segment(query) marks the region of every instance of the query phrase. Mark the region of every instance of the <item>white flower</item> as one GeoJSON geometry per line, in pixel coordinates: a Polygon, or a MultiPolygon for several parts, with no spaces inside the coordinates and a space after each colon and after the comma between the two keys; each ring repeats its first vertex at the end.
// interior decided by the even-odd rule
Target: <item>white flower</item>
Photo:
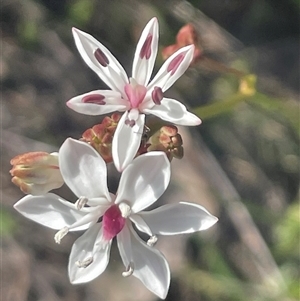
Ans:
{"type": "Polygon", "coordinates": [[[122,66],[107,48],[90,35],[77,29],[73,28],[73,33],[76,45],[82,57],[88,66],[109,86],[112,90],[96,90],[73,98],[67,102],[68,107],[78,112],[89,115],[100,115],[115,111],[125,112],[120,120],[115,133],[112,145],[112,155],[116,167],[120,172],[132,161],[140,145],[145,122],[145,114],[152,114],[174,124],[181,125],[198,125],[202,122],[198,117],[187,111],[185,106],[176,100],[164,97],[163,93],[172,86],[175,81],[185,72],[193,58],[194,46],[190,45],[182,48],[168,58],[151,82],[149,82],[153,70],[158,48],[158,20],[154,17],[148,23],[142,33],[135,52],[132,70],[132,77],[128,78],[122,66]]]}
{"type": "Polygon", "coordinates": [[[107,188],[106,177],[106,166],[104,161],[101,157],[92,147],[85,143],[71,139],[66,139],[59,152],[60,169],[65,182],[79,199],[74,205],[54,194],[47,194],[43,196],[26,196],[16,203],[14,207],[24,216],[34,221],[50,228],[60,230],[55,234],[55,239],[58,244],[69,231],[88,230],[76,240],[72,248],[69,261],[69,274],[70,280],[73,284],[89,282],[98,276],[105,270],[108,263],[112,239],[116,237],[121,257],[126,269],[122,276],[136,276],[148,289],[161,298],[166,298],[170,282],[170,273],[167,261],[161,253],[150,245],[156,241],[155,234],[170,235],[180,233],[187,233],[207,229],[218,220],[199,205],[184,203],[180,203],[176,205],[166,205],[148,212],[140,212],[156,201],[161,196],[168,186],[170,178],[170,164],[165,154],[161,152],[151,152],[140,156],[133,160],[122,173],[117,194],[110,194],[107,188]],[[142,231],[151,236],[148,245],[142,241],[132,227],[132,221],[142,231]]]}

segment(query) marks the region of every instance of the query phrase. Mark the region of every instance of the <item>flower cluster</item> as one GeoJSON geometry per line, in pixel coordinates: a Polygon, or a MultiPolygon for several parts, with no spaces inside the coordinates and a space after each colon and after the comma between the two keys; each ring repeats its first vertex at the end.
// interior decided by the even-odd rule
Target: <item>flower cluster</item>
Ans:
{"type": "Polygon", "coordinates": [[[91,115],[101,115],[116,111],[124,112],[122,116],[116,112],[110,117],[105,117],[101,123],[85,131],[79,141],[68,137],[60,148],[58,154],[30,153],[18,156],[11,161],[13,180],[27,195],[17,202],[14,206],[23,216],[52,229],[58,230],[54,237],[56,243],[60,243],[64,236],[70,231],[86,231],[74,242],[70,255],[68,268],[70,281],[74,284],[89,282],[102,274],[108,264],[112,242],[115,237],[125,269],[122,276],[135,276],[151,291],[162,299],[166,297],[170,282],[170,273],[168,264],[164,256],[154,247],[159,235],[173,235],[204,230],[216,223],[217,219],[200,205],[184,202],[162,206],[150,211],[144,210],[156,202],[168,187],[171,172],[170,163],[173,158],[181,158],[183,154],[183,142],[176,126],[172,125],[164,126],[149,138],[150,129],[146,126],[146,115],[152,114],[170,123],[181,125],[197,125],[201,123],[199,118],[186,110],[185,106],[176,100],[164,97],[164,93],[186,70],[193,59],[194,45],[186,46],[178,50],[167,59],[155,77],[150,81],[158,48],[158,20],[154,17],[146,26],[137,45],[133,62],[132,75],[129,79],[123,68],[109,50],[90,35],[77,29],[72,29],[76,45],[84,61],[112,90],[96,90],[73,98],[67,102],[68,107],[80,113],[91,115]],[[112,161],[121,175],[117,192],[113,194],[107,189],[107,166],[112,161]],[[72,203],[48,191],[60,187],[64,182],[77,197],[77,201],[72,203]],[[149,239],[145,243],[137,234],[133,224],[137,230],[149,235],[149,239]]]}

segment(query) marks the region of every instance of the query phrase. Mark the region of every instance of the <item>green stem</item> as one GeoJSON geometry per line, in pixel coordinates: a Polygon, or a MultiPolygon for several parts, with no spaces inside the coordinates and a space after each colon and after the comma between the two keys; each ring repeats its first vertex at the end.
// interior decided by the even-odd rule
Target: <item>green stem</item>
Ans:
{"type": "Polygon", "coordinates": [[[193,112],[203,120],[211,118],[217,116],[217,115],[229,112],[238,104],[252,97],[254,96],[252,96],[246,95],[239,92],[236,93],[226,98],[225,100],[221,101],[216,101],[211,104],[198,107],[193,110],[193,112]]]}

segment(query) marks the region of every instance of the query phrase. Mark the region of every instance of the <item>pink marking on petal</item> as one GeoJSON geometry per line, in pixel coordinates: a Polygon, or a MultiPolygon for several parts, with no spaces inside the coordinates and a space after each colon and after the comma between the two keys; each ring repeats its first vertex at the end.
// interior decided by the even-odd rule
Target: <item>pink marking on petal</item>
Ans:
{"type": "Polygon", "coordinates": [[[163,100],[163,92],[161,88],[157,86],[155,86],[153,90],[151,96],[152,94],[152,98],[153,102],[157,105],[160,105],[161,103],[162,98],[163,100]]]}
{"type": "Polygon", "coordinates": [[[103,51],[98,48],[94,51],[94,55],[97,60],[103,67],[107,67],[107,66],[109,63],[109,61],[107,57],[103,52],[103,51]]]}
{"type": "Polygon", "coordinates": [[[142,102],[147,92],[147,90],[145,86],[137,84],[126,84],[124,88],[126,94],[131,104],[131,108],[138,108],[138,107],[142,102]]]}
{"type": "Polygon", "coordinates": [[[167,71],[172,73],[170,74],[173,75],[176,71],[180,65],[184,58],[186,53],[182,53],[178,55],[170,62],[170,63],[167,68],[167,71]]]}
{"type": "Polygon", "coordinates": [[[148,60],[150,58],[151,54],[151,45],[153,37],[153,35],[151,34],[149,34],[146,39],[141,49],[140,54],[140,58],[143,59],[144,57],[148,60]]]}
{"type": "Polygon", "coordinates": [[[104,213],[102,223],[103,221],[103,236],[105,240],[110,240],[116,236],[123,228],[125,224],[126,218],[122,217],[121,212],[118,206],[117,205],[113,205],[104,213]]]}
{"type": "Polygon", "coordinates": [[[126,119],[125,122],[125,124],[131,127],[133,127],[135,125],[135,121],[133,120],[126,119]]]}
{"type": "Polygon", "coordinates": [[[87,95],[82,98],[82,102],[85,103],[92,103],[100,105],[104,105],[107,103],[104,100],[105,98],[106,97],[100,94],[90,94],[92,95],[87,95]]]}

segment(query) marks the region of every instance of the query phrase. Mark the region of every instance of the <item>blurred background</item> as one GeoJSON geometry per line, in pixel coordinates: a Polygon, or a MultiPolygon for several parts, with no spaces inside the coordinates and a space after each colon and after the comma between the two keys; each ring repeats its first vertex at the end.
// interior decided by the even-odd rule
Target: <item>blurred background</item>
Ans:
{"type": "MultiPolygon", "coordinates": [[[[134,277],[124,278],[120,275],[124,269],[115,243],[112,249],[110,263],[105,273],[89,284],[73,286],[69,283],[67,272],[68,257],[72,244],[81,233],[69,233],[59,246],[53,240],[55,232],[27,220],[15,211],[11,206],[24,195],[10,180],[10,159],[18,154],[30,151],[56,151],[67,137],[79,138],[85,130],[100,122],[102,117],[85,116],[69,110],[64,103],[72,97],[92,90],[106,88],[100,79],[85,65],[75,46],[71,32],[73,26],[90,33],[110,49],[130,75],[136,43],[143,28],[154,15],[158,18],[160,26],[160,47],[155,71],[163,62],[161,51],[164,47],[175,43],[176,36],[181,27],[189,23],[194,25],[199,39],[200,58],[166,94],[183,102],[204,121],[198,128],[180,128],[184,143],[185,158],[172,161],[172,179],[166,194],[160,199],[159,204],[185,201],[201,204],[220,219],[210,230],[193,234],[159,238],[157,248],[162,251],[169,262],[172,274],[171,286],[166,300],[206,301],[299,300],[299,104],[299,0],[230,0],[224,1],[124,0],[1,0],[1,6],[1,173],[1,274],[0,291],[2,301],[96,301],[105,300],[151,301],[159,300],[134,277]]],[[[77,200],[65,186],[55,192],[71,201],[77,200]]],[[[110,184],[112,191],[116,188],[114,169],[110,167],[110,184]]]]}

